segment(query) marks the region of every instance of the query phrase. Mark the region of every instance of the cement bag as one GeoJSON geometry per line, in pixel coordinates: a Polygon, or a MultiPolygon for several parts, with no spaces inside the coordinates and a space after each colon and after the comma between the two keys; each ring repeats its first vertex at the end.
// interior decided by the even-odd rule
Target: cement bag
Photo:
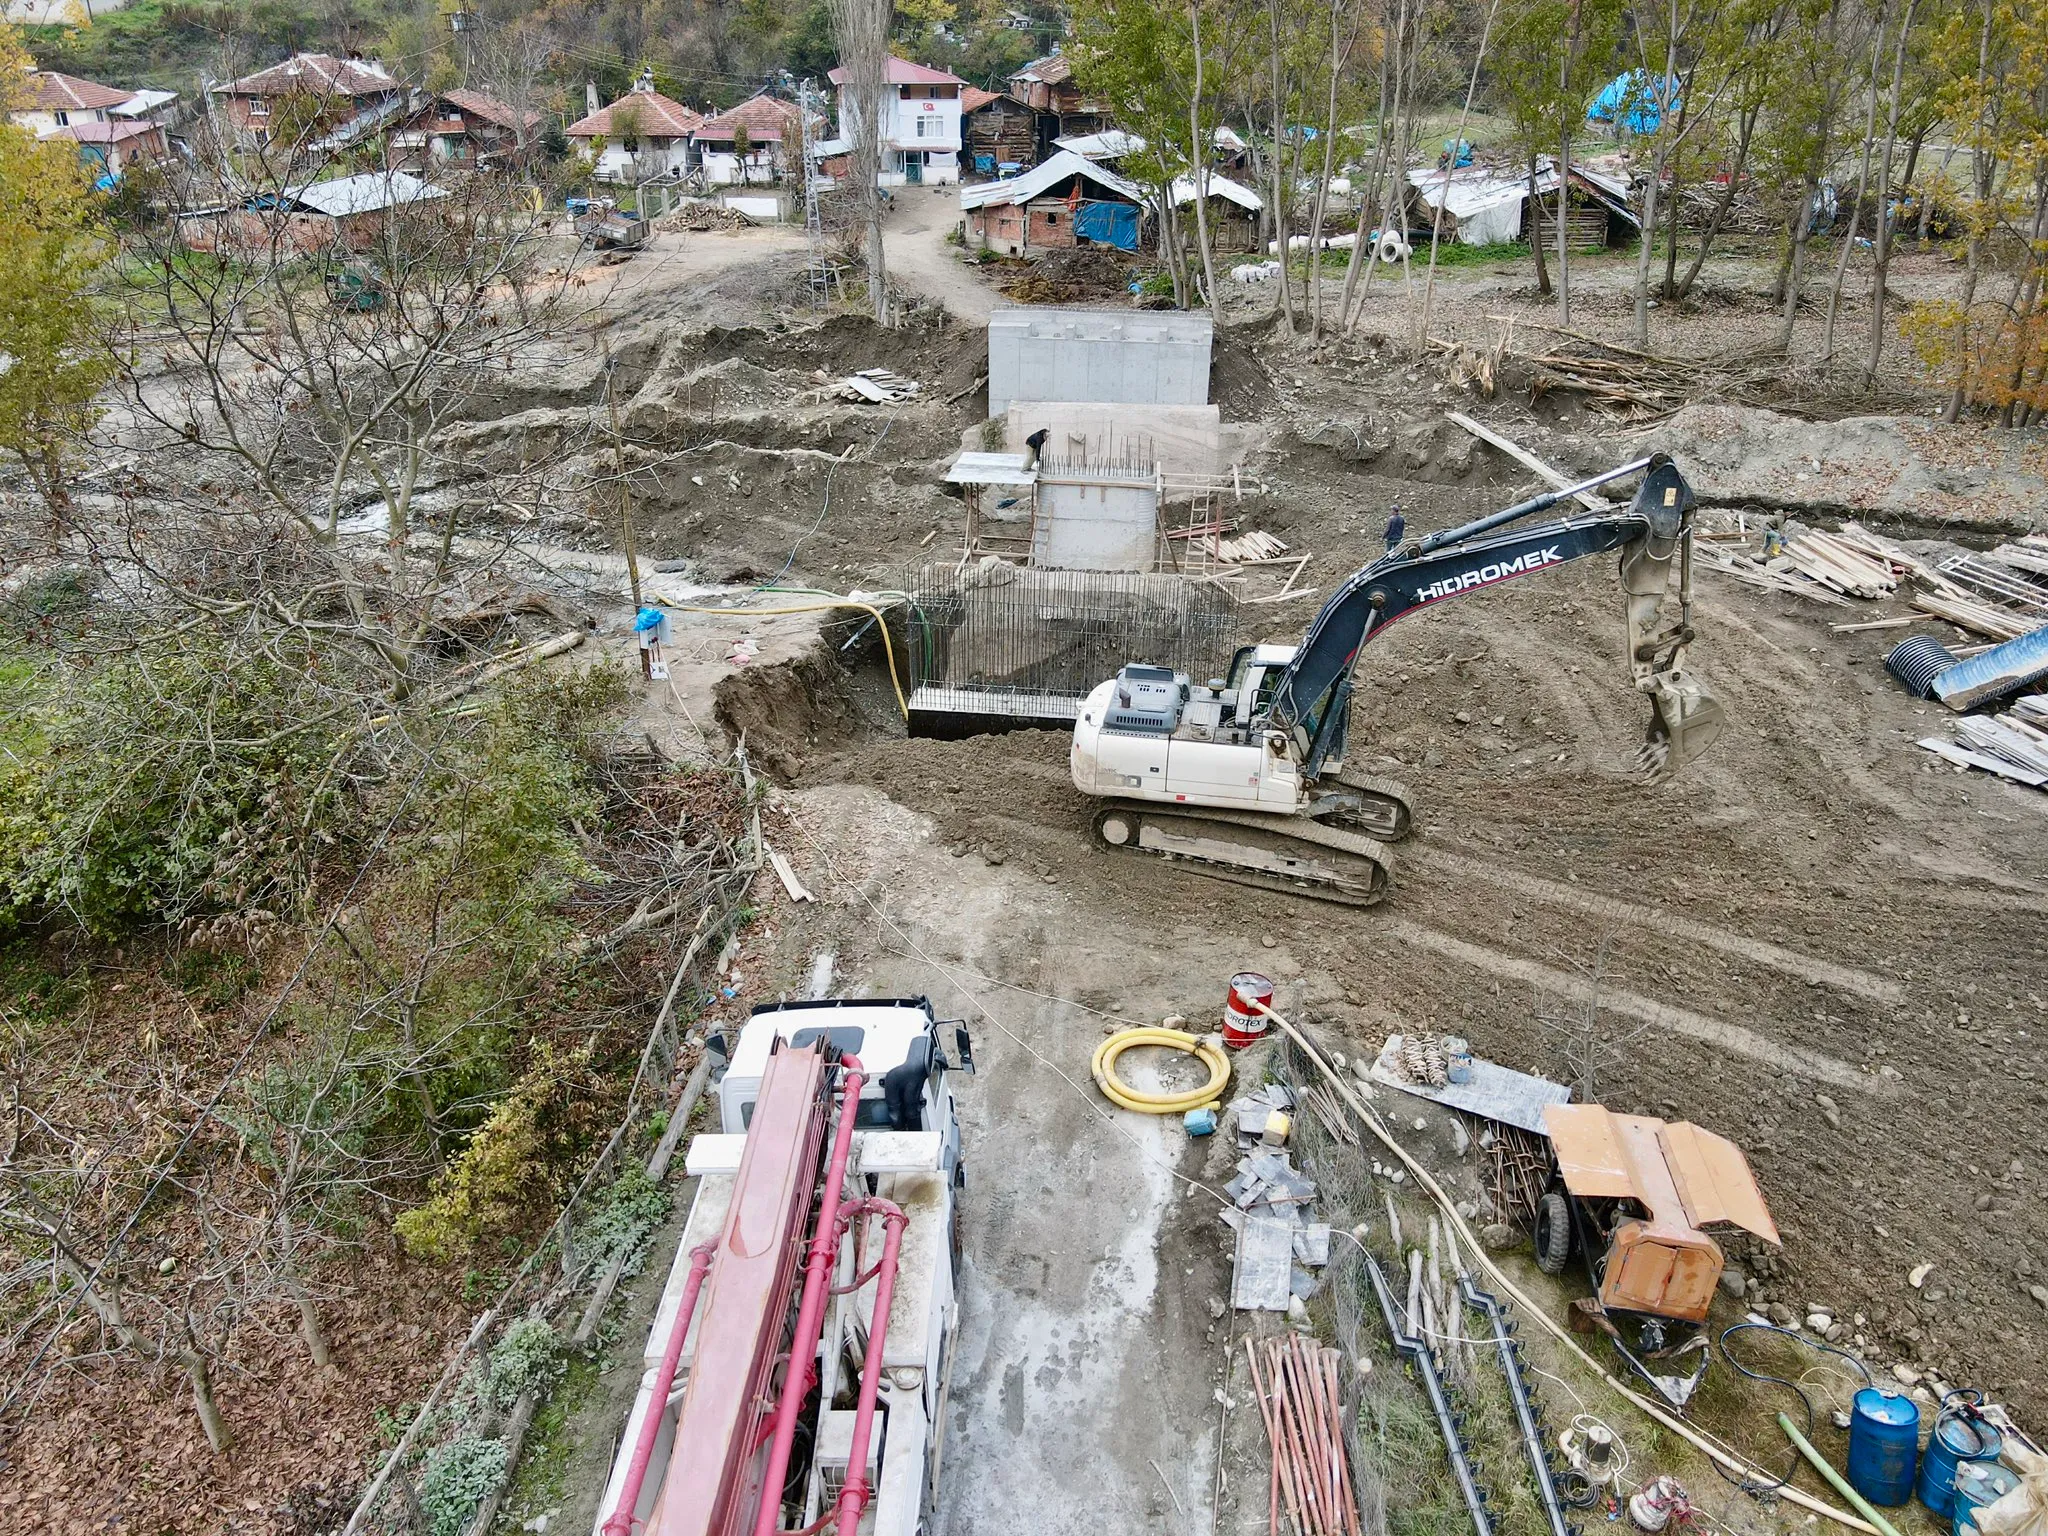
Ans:
{"type": "Polygon", "coordinates": [[[2048,1536],[2048,1459],[2034,1454],[2008,1438],[2004,1456],[2022,1476],[2019,1487],[1993,1504],[1976,1509],[1973,1517],[1981,1536],[2048,1536]]]}

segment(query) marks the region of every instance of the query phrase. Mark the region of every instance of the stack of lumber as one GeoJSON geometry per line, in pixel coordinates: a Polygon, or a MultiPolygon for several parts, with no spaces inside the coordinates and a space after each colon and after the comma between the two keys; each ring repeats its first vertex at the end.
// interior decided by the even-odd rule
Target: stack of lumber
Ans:
{"type": "Polygon", "coordinates": [[[1252,530],[1234,538],[1218,539],[1214,547],[1216,555],[1227,563],[1238,564],[1271,559],[1287,554],[1288,546],[1274,535],[1258,530],[1252,530]]]}
{"type": "Polygon", "coordinates": [[[2048,696],[2034,696],[2020,700],[2009,710],[2001,715],[1964,717],[1953,722],[1962,745],[1931,738],[1922,740],[1919,745],[1954,763],[1980,769],[2035,788],[2048,788],[2048,696]]]}
{"type": "Polygon", "coordinates": [[[2048,578],[2048,536],[2028,535],[2013,543],[2002,544],[1991,552],[1991,558],[2010,568],[2025,572],[2035,577],[2048,578]]]}
{"type": "Polygon", "coordinates": [[[1802,574],[1846,596],[1868,599],[1884,598],[1896,589],[1898,579],[1891,562],[1841,538],[1815,529],[1785,541],[1786,559],[1802,574]]]}
{"type": "Polygon", "coordinates": [[[1278,1532],[1283,1501],[1295,1536],[1361,1536],[1361,1520],[1347,1465],[1337,1350],[1321,1348],[1291,1331],[1282,1338],[1244,1343],[1272,1453],[1269,1481],[1269,1536],[1278,1532]]]}
{"type": "Polygon", "coordinates": [[[1693,558],[1699,565],[1725,573],[1749,585],[1800,596],[1837,606],[1847,606],[1847,600],[1832,590],[1800,574],[1785,560],[1776,560],[1767,565],[1745,553],[1696,542],[1693,558]]]}

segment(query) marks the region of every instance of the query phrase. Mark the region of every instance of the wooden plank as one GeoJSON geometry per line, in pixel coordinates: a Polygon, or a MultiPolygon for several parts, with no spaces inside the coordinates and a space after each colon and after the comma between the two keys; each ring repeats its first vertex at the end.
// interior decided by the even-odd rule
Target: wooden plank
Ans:
{"type": "MultiPolygon", "coordinates": [[[[1503,435],[1460,412],[1446,411],[1446,419],[1504,453],[1551,485],[1555,489],[1561,490],[1574,483],[1560,472],[1503,435]]],[[[1591,492],[1578,492],[1575,498],[1588,508],[1596,511],[1612,509],[1613,503],[1591,492]]]]}
{"type": "Polygon", "coordinates": [[[815,897],[801,881],[784,855],[770,845],[767,849],[767,858],[792,902],[800,903],[814,901],[815,897]]]}

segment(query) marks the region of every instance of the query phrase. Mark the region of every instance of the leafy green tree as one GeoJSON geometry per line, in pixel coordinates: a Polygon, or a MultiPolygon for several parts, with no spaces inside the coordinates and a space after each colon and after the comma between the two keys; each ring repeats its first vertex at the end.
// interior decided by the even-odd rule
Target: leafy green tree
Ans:
{"type": "MultiPolygon", "coordinates": [[[[97,228],[97,207],[88,172],[71,146],[60,141],[40,144],[28,130],[0,122],[0,360],[0,447],[22,464],[60,528],[70,517],[67,464],[78,436],[95,417],[94,399],[112,372],[111,356],[93,344],[92,285],[108,249],[97,228]]],[[[10,99],[20,94],[24,58],[12,32],[0,32],[0,92],[10,99]]]]}

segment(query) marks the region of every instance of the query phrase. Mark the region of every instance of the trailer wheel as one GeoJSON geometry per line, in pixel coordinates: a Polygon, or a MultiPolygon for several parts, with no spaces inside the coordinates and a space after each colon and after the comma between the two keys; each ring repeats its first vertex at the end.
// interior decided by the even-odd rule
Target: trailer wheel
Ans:
{"type": "Polygon", "coordinates": [[[1572,1241],[1572,1230],[1567,1195],[1554,1190],[1543,1196],[1538,1206],[1535,1223],[1535,1253],[1537,1265],[1544,1273],[1555,1275],[1563,1273],[1570,1256],[1572,1241]]]}

